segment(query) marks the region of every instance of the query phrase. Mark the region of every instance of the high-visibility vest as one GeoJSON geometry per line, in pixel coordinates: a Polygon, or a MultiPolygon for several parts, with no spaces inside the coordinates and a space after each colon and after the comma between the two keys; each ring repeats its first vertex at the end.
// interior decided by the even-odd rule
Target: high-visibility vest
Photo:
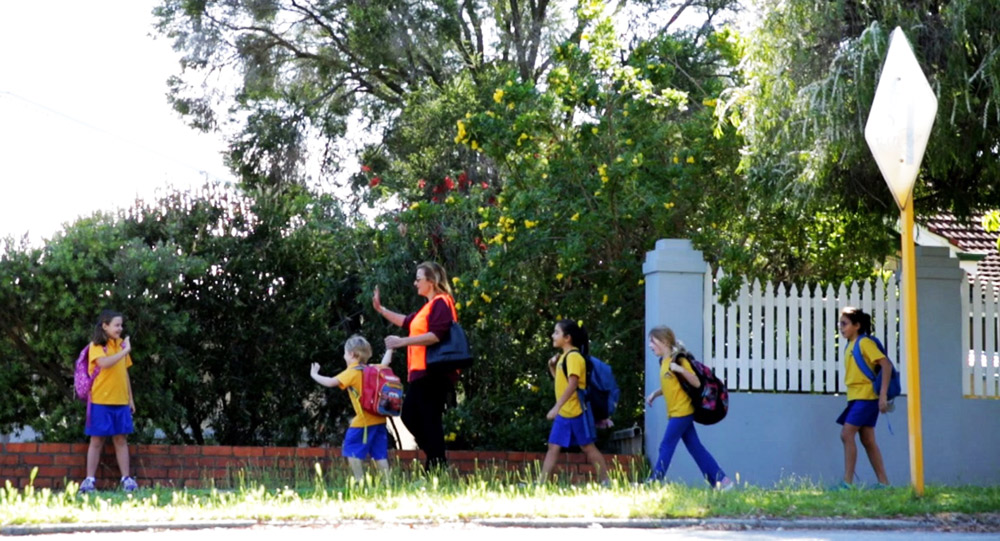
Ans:
{"type": "MultiPolygon", "coordinates": [[[[454,301],[450,295],[446,294],[439,294],[433,298],[421,308],[410,322],[409,331],[409,337],[418,336],[427,333],[429,325],[428,319],[435,301],[440,298],[444,300],[451,310],[452,314],[453,320],[457,322],[457,312],[455,308],[454,301]]],[[[407,365],[408,373],[415,371],[422,371],[426,370],[426,346],[411,346],[407,346],[407,365]]]]}

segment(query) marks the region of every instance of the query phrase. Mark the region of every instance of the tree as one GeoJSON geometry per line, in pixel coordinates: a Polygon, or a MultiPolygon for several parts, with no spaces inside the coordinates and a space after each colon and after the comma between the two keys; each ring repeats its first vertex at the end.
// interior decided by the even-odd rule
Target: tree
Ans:
{"type": "Polygon", "coordinates": [[[1000,145],[1000,59],[996,53],[1000,44],[1000,3],[993,0],[923,0],[912,2],[839,0],[831,2],[762,0],[756,6],[761,22],[748,42],[743,84],[726,94],[724,114],[734,122],[746,139],[743,168],[748,174],[768,178],[773,190],[806,193],[808,198],[854,211],[875,221],[896,215],[893,201],[862,137],[891,31],[897,25],[904,29],[939,100],[938,113],[915,192],[916,211],[927,215],[946,210],[963,217],[1000,203],[1000,145]]]}

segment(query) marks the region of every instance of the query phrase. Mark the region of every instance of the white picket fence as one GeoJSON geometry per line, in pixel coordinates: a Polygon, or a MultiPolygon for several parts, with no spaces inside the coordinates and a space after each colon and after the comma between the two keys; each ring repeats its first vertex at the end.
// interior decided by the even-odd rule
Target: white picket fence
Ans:
{"type": "Polygon", "coordinates": [[[818,393],[832,394],[845,392],[843,364],[845,341],[840,337],[838,325],[840,308],[856,305],[873,316],[875,334],[883,343],[905,381],[905,366],[900,361],[900,289],[897,275],[840,287],[808,285],[802,286],[753,282],[742,287],[737,298],[727,306],[718,303],[717,281],[706,275],[705,298],[714,300],[706,305],[704,316],[705,334],[704,351],[716,373],[725,377],[730,390],[818,393]]]}
{"type": "Polygon", "coordinates": [[[962,289],[963,327],[963,350],[968,352],[962,370],[963,394],[967,397],[1000,398],[1000,328],[997,323],[1000,316],[1000,283],[978,279],[970,280],[967,274],[963,281],[962,289]]]}

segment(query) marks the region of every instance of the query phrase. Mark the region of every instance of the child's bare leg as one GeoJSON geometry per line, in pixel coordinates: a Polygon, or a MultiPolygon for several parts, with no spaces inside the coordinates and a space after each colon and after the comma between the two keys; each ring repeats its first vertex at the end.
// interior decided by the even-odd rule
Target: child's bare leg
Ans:
{"type": "Polygon", "coordinates": [[[363,472],[363,464],[361,460],[357,458],[348,457],[348,462],[351,469],[353,475],[358,482],[362,482],[364,477],[363,472]]]}
{"type": "Polygon", "coordinates": [[[127,442],[127,436],[122,434],[112,436],[114,446],[117,460],[122,477],[130,477],[130,460],[127,442]]]}
{"type": "Polygon", "coordinates": [[[381,473],[382,477],[384,483],[388,484],[390,480],[390,473],[388,461],[387,459],[381,459],[375,461],[377,469],[381,473]]]}
{"type": "Polygon", "coordinates": [[[559,445],[549,443],[547,452],[543,462],[542,470],[538,482],[541,483],[546,483],[550,480],[552,471],[553,471],[555,464],[558,459],[561,448],[559,445]]]}
{"type": "Polygon", "coordinates": [[[591,443],[582,447],[582,449],[588,459],[594,466],[598,476],[602,482],[608,482],[609,479],[606,462],[603,456],[597,448],[595,444],[591,443]]]}
{"type": "Polygon", "coordinates": [[[99,436],[91,436],[90,443],[87,455],[87,465],[86,469],[87,473],[87,477],[95,477],[100,458],[103,449],[105,437],[99,436]]]}
{"type": "Polygon", "coordinates": [[[857,448],[855,440],[855,436],[858,432],[860,427],[844,423],[841,434],[841,438],[844,446],[845,466],[844,482],[852,485],[854,477],[857,455],[857,448]]]}
{"type": "Polygon", "coordinates": [[[867,453],[868,457],[877,477],[879,483],[886,485],[889,484],[879,446],[876,441],[874,427],[860,427],[860,439],[867,453]]]}

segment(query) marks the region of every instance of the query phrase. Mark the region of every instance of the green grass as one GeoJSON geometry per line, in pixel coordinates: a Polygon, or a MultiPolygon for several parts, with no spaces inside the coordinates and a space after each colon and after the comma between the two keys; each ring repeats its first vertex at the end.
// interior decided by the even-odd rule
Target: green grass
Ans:
{"type": "Polygon", "coordinates": [[[64,491],[28,488],[19,490],[8,484],[0,490],[0,525],[243,519],[263,520],[364,519],[387,520],[423,519],[456,520],[479,518],[646,518],[713,517],[885,517],[924,516],[945,513],[983,513],[1000,511],[1000,487],[927,487],[924,498],[915,498],[909,488],[833,491],[806,480],[788,480],[770,489],[744,485],[726,493],[678,484],[640,485],[620,471],[614,472],[611,485],[558,483],[534,486],[535,469],[513,472],[485,469],[470,477],[452,475],[430,476],[397,467],[389,484],[376,479],[359,484],[342,471],[321,472],[317,464],[315,473],[302,472],[294,479],[276,480],[268,470],[234,472],[234,488],[187,490],[164,488],[144,489],[130,495],[116,491],[85,495],[77,494],[74,482],[64,491]]]}

